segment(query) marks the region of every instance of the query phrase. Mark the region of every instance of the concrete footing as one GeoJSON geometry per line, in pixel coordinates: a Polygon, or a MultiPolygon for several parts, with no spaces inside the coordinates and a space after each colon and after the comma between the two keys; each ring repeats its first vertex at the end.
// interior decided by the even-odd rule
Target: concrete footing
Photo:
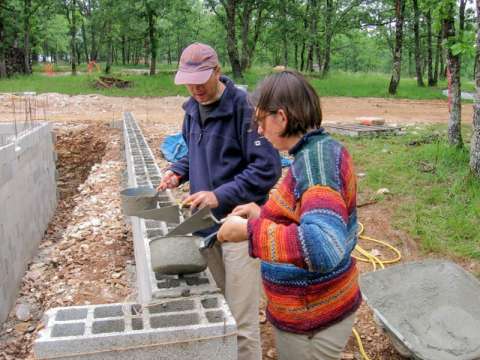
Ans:
{"type": "Polygon", "coordinates": [[[3,140],[0,144],[0,203],[2,207],[0,214],[0,324],[5,320],[16,299],[19,286],[29,261],[35,253],[56,207],[57,202],[55,172],[55,158],[52,133],[49,124],[45,123],[38,124],[34,127],[26,128],[3,122],[0,126],[0,135],[3,140]]]}

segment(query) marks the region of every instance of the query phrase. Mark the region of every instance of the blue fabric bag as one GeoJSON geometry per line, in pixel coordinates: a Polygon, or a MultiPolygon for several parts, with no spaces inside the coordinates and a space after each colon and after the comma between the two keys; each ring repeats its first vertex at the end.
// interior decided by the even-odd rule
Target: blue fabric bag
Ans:
{"type": "Polygon", "coordinates": [[[160,146],[160,150],[167,161],[171,162],[175,162],[179,160],[184,157],[188,153],[188,149],[186,144],[181,133],[176,134],[167,136],[164,141],[160,146]]]}

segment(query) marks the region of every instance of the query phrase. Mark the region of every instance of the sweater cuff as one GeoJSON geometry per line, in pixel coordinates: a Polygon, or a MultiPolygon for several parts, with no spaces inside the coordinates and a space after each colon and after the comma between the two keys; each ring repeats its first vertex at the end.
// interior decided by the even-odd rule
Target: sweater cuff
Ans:
{"type": "Polygon", "coordinates": [[[248,238],[249,248],[249,253],[250,257],[254,258],[258,258],[259,257],[258,250],[254,237],[254,228],[260,219],[256,218],[252,218],[254,219],[249,219],[247,223],[248,238]]]}

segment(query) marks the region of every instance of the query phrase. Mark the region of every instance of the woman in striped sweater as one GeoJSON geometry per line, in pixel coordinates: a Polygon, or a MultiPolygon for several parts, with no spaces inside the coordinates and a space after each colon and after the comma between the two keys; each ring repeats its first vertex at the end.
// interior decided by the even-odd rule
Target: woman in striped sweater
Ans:
{"type": "Polygon", "coordinates": [[[255,95],[257,131],[268,139],[278,150],[287,151],[294,157],[293,163],[277,189],[272,191],[268,202],[260,208],[255,204],[248,204],[237,207],[218,232],[218,241],[249,241],[250,256],[262,259],[261,269],[264,288],[268,300],[267,317],[274,326],[279,360],[302,359],[339,359],[350,334],[354,319],[354,314],[361,301],[356,263],[351,254],[357,241],[356,180],[351,157],[343,145],[333,139],[320,127],[322,118],[319,98],[315,91],[302,75],[291,71],[284,71],[264,79],[255,95]]]}

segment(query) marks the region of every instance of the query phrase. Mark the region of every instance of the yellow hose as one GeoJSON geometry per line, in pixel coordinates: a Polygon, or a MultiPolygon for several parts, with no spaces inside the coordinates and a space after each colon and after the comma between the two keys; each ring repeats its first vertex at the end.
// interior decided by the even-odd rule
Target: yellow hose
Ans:
{"type": "MultiPolygon", "coordinates": [[[[381,260],[376,256],[367,251],[357,244],[354,250],[363,256],[352,256],[359,261],[372,263],[373,271],[377,270],[377,263],[381,270],[385,268],[384,264],[390,264],[395,263],[401,260],[401,254],[399,250],[393,246],[389,244],[384,241],[376,239],[362,235],[364,231],[364,226],[362,223],[358,223],[360,227],[358,235],[359,239],[365,240],[377,243],[387,248],[392,252],[395,253],[395,257],[391,258],[392,259],[381,260]]],[[[370,360],[370,359],[365,351],[359,334],[355,328],[351,328],[358,345],[360,353],[365,360],[370,360]]]]}
{"type": "Polygon", "coordinates": [[[365,351],[362,343],[361,340],[359,333],[357,332],[355,328],[352,328],[352,331],[357,341],[359,348],[359,350],[361,354],[365,360],[370,360],[370,359],[365,351]]]}

